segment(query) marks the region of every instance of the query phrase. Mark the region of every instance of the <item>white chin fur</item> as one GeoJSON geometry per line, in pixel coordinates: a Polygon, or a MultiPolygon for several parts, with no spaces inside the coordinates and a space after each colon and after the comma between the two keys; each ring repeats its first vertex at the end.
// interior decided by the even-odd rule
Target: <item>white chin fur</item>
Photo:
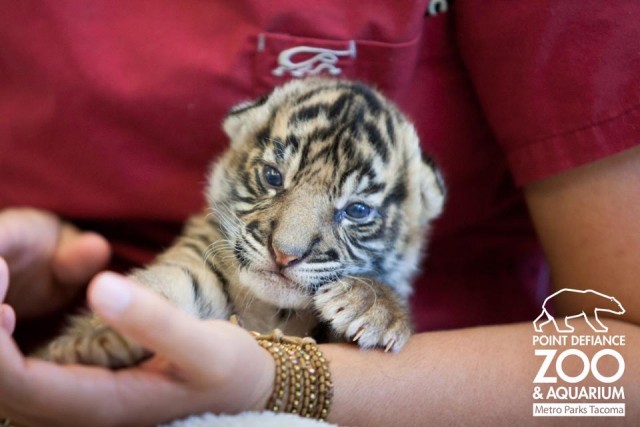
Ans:
{"type": "Polygon", "coordinates": [[[311,301],[311,295],[302,288],[294,287],[288,282],[281,279],[274,275],[264,274],[244,270],[239,273],[239,282],[250,290],[255,296],[264,301],[280,308],[285,308],[296,309],[308,307],[311,301]]]}

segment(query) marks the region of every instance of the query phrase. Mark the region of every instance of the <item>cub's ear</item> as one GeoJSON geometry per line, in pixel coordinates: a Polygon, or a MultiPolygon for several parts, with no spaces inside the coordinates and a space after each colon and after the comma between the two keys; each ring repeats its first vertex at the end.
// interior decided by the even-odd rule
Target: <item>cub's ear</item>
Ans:
{"type": "Polygon", "coordinates": [[[419,175],[421,179],[419,184],[421,197],[422,206],[424,214],[423,220],[428,221],[438,217],[442,212],[446,196],[446,189],[442,175],[440,170],[433,159],[429,156],[423,155],[419,175]]]}
{"type": "Polygon", "coordinates": [[[440,215],[443,209],[446,196],[446,188],[442,174],[435,161],[430,157],[424,154],[420,148],[420,141],[414,126],[408,122],[405,122],[400,126],[399,135],[405,139],[408,150],[407,156],[409,160],[409,180],[415,200],[419,198],[415,207],[419,209],[417,213],[420,223],[424,224],[440,215]]]}
{"type": "Polygon", "coordinates": [[[256,100],[242,102],[231,109],[223,123],[223,129],[233,143],[240,140],[244,139],[243,137],[268,119],[268,110],[265,106],[269,98],[269,94],[256,100]]]}

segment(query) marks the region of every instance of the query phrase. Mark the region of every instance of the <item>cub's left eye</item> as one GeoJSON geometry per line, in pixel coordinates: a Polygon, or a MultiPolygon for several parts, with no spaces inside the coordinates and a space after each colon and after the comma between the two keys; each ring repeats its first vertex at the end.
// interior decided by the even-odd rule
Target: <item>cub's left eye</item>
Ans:
{"type": "Polygon", "coordinates": [[[282,187],[283,181],[282,174],[278,170],[271,166],[266,165],[263,170],[263,175],[265,180],[270,186],[275,187],[282,187]]]}
{"type": "Polygon", "coordinates": [[[361,202],[357,202],[349,205],[344,209],[344,211],[348,217],[358,220],[363,219],[369,216],[371,212],[372,208],[361,202]]]}

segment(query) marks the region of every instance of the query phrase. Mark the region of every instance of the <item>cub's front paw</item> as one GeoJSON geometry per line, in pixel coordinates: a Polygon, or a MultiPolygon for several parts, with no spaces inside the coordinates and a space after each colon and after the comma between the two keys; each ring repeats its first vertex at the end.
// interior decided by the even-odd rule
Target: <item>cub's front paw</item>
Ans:
{"type": "Polygon", "coordinates": [[[362,348],[384,347],[386,351],[398,351],[405,345],[411,334],[411,327],[407,307],[400,300],[391,289],[384,285],[368,279],[350,279],[325,285],[320,289],[314,298],[314,305],[319,312],[323,320],[328,321],[335,331],[349,340],[357,341],[362,348]]]}
{"type": "Polygon", "coordinates": [[[47,345],[35,353],[36,357],[62,364],[78,364],[102,366],[114,369],[135,365],[150,354],[142,347],[126,338],[94,316],[84,316],[73,319],[73,324],[62,335],[57,337],[47,345]]]}

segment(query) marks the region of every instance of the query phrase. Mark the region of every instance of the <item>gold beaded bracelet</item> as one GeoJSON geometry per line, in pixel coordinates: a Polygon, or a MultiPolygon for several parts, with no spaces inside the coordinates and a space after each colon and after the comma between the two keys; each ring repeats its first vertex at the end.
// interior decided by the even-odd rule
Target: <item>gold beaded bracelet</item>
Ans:
{"type": "Polygon", "coordinates": [[[285,336],[278,328],[268,335],[251,332],[259,344],[273,356],[276,366],[273,392],[267,404],[267,409],[274,412],[285,412],[316,419],[326,420],[332,400],[333,388],[328,363],[314,340],[308,337],[303,338],[297,337],[285,336]]]}

